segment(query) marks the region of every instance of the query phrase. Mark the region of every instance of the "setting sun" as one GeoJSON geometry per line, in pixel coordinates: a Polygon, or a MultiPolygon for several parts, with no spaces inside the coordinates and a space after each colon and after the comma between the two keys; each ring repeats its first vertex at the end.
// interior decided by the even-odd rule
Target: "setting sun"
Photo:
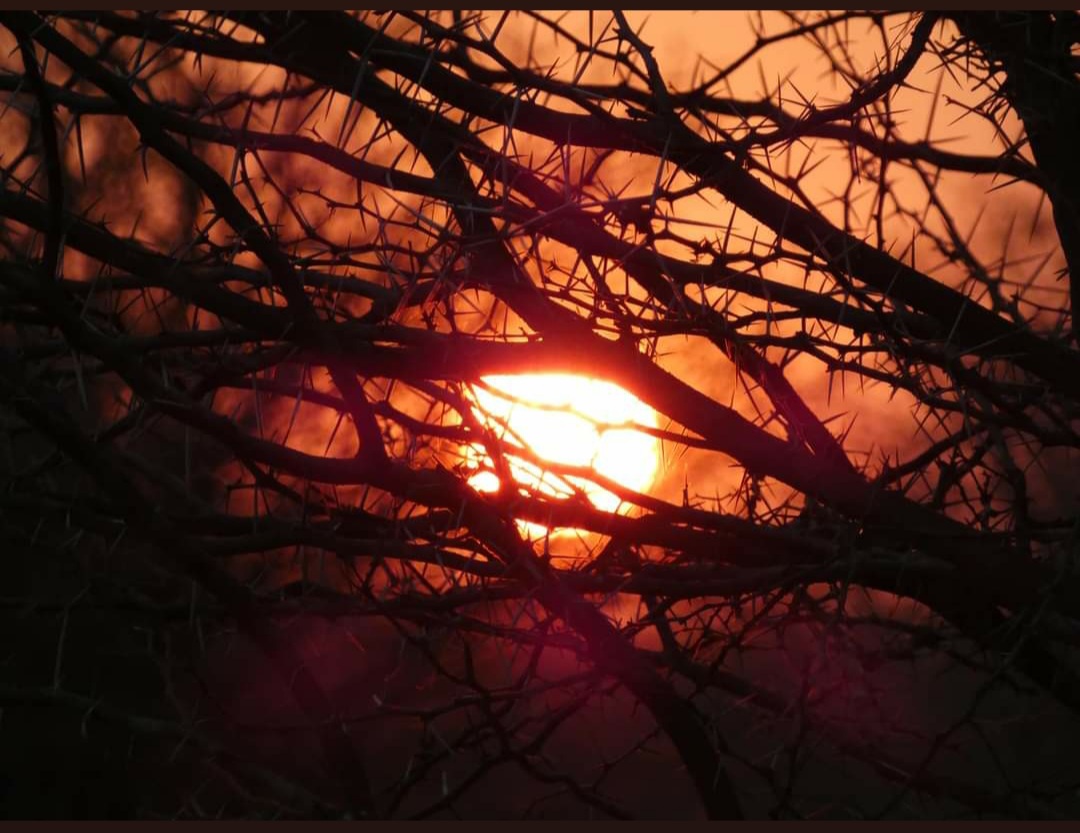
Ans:
{"type": "MultiPolygon", "coordinates": [[[[564,374],[528,374],[524,375],[484,377],[484,386],[473,387],[478,415],[511,446],[527,446],[538,458],[551,463],[588,468],[628,489],[644,491],[651,485],[658,466],[659,440],[633,427],[656,428],[656,413],[636,397],[612,383],[564,374]]],[[[544,472],[525,460],[509,457],[512,476],[523,486],[554,496],[568,496],[578,487],[598,509],[611,512],[619,510],[621,500],[613,493],[587,480],[544,472]]],[[[498,480],[480,450],[472,449],[469,456],[478,470],[469,480],[477,491],[492,492],[498,488],[498,480]]]]}

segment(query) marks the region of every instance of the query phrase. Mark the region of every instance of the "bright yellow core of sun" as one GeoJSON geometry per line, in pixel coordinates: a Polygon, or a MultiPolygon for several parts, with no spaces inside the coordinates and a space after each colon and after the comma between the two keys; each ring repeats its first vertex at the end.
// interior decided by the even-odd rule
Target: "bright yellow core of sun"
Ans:
{"type": "MultiPolygon", "coordinates": [[[[527,447],[540,460],[556,464],[588,468],[622,486],[638,492],[645,492],[655,477],[659,459],[659,440],[634,427],[656,428],[657,413],[627,391],[611,383],[568,374],[525,374],[484,377],[484,386],[473,387],[477,416],[510,447],[527,447]]],[[[597,509],[612,512],[620,510],[620,497],[587,479],[550,472],[509,452],[507,456],[511,474],[522,486],[551,496],[566,497],[579,488],[597,509]]],[[[495,492],[500,484],[482,450],[472,449],[470,461],[478,469],[468,482],[479,492],[495,492]]]]}

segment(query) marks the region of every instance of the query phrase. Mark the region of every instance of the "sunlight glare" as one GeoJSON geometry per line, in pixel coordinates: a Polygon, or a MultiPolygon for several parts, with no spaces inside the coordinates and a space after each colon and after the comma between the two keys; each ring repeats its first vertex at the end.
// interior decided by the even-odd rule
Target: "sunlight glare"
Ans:
{"type": "MultiPolygon", "coordinates": [[[[506,425],[504,440],[510,445],[524,444],[543,460],[558,464],[587,467],[629,489],[643,493],[653,481],[658,466],[659,441],[631,426],[657,427],[656,412],[627,391],[611,383],[568,374],[527,374],[484,377],[486,387],[473,387],[478,416],[503,436],[502,426],[506,425]]],[[[511,473],[521,485],[552,496],[567,496],[572,493],[571,483],[581,489],[596,508],[613,513],[619,509],[621,501],[615,494],[588,481],[544,473],[526,461],[509,456],[511,473]]],[[[484,466],[468,480],[478,492],[495,492],[499,482],[485,457],[484,466]]],[[[479,469],[484,452],[472,449],[472,464],[479,469]]]]}

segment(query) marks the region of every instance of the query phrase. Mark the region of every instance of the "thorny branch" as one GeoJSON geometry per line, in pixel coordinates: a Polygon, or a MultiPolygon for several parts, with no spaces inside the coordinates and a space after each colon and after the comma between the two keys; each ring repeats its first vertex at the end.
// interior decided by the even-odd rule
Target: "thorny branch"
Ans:
{"type": "Polygon", "coordinates": [[[750,46],[687,74],[666,64],[651,29],[629,13],[260,13],[2,13],[1,400],[5,432],[1,527],[13,572],[0,604],[8,634],[35,634],[5,660],[0,705],[7,711],[75,710],[148,746],[182,738],[160,761],[188,755],[209,774],[133,811],[190,815],[679,814],[662,794],[640,795],[652,751],[707,816],[1075,815],[1075,761],[1020,747],[1027,725],[1073,732],[1080,706],[1076,496],[1066,492],[1080,443],[1080,369],[1072,311],[1077,301],[1077,16],[1059,13],[794,13],[750,21],[750,46]],[[662,451],[660,477],[641,491],[581,464],[548,460],[478,402],[494,375],[569,373],[617,383],[659,414],[657,426],[638,426],[662,451]],[[769,68],[797,44],[836,81],[814,94],[769,68]],[[99,641],[134,635],[146,669],[102,680],[99,641]],[[959,150],[941,128],[944,107],[990,129],[991,140],[959,150]],[[242,715],[243,673],[222,673],[235,644],[268,671],[242,715]],[[1004,232],[963,202],[971,194],[1016,205],[1004,232]],[[259,751],[286,735],[312,741],[290,761],[259,751]],[[56,630],[46,673],[35,670],[37,645],[56,630]],[[475,487],[478,466],[498,475],[493,492],[475,487]],[[599,508],[586,486],[613,494],[618,509],[599,508]],[[1031,225],[1021,253],[1011,250],[1016,223],[1031,225]],[[517,482],[515,466],[544,474],[517,482]],[[934,703],[913,707],[925,685],[934,703]]]}

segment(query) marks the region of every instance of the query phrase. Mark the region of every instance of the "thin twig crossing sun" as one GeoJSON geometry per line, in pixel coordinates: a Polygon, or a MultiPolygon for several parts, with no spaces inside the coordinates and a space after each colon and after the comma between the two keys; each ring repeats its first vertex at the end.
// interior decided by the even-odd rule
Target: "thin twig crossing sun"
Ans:
{"type": "MultiPolygon", "coordinates": [[[[598,509],[609,512],[621,511],[623,502],[618,495],[586,476],[593,473],[633,492],[647,492],[658,472],[659,440],[639,429],[657,427],[656,412],[636,397],[612,382],[565,374],[522,374],[483,377],[482,384],[472,386],[476,416],[505,443],[510,473],[523,489],[554,497],[568,497],[579,491],[598,509]],[[567,473],[575,469],[585,476],[567,473]]],[[[487,455],[478,447],[467,450],[468,463],[477,470],[468,481],[479,492],[496,492],[500,484],[487,455]]],[[[544,534],[545,528],[537,524],[523,524],[527,533],[544,534]]]]}

